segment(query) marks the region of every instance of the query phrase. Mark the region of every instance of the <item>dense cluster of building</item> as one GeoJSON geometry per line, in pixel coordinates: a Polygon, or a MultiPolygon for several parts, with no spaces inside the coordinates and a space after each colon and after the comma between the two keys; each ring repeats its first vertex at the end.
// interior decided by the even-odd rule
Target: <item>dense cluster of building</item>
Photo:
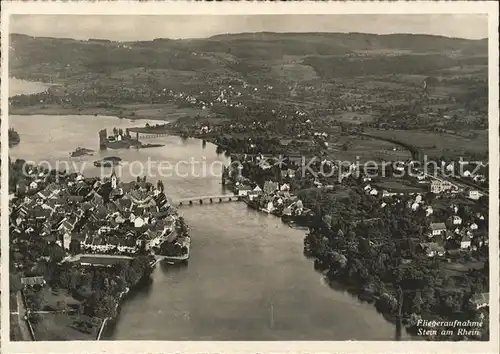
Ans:
{"type": "Polygon", "coordinates": [[[150,252],[166,241],[175,242],[177,236],[175,230],[178,215],[176,209],[170,205],[161,185],[155,186],[143,179],[127,183],[120,182],[114,171],[108,179],[86,178],[79,174],[68,175],[58,181],[51,181],[51,175],[39,173],[34,166],[29,172],[26,178],[18,182],[17,193],[11,196],[10,210],[13,251],[17,250],[16,243],[28,242],[31,238],[57,244],[68,254],[85,253],[90,254],[135,255],[143,251],[150,252]],[[28,235],[29,237],[15,237],[20,235],[28,235]]]}

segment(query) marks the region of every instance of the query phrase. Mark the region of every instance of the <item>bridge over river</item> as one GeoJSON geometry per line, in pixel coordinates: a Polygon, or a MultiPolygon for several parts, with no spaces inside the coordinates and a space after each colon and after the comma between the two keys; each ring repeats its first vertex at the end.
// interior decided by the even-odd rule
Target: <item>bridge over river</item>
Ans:
{"type": "Polygon", "coordinates": [[[190,205],[199,204],[197,205],[209,204],[229,202],[233,202],[242,201],[243,197],[238,195],[230,194],[226,194],[224,195],[209,195],[190,197],[179,199],[174,200],[170,203],[176,206],[190,205]]]}

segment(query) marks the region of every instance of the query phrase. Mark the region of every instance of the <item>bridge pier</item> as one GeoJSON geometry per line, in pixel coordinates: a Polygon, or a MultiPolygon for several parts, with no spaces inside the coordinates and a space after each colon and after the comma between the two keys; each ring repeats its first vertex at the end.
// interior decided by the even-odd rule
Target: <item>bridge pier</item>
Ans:
{"type": "Polygon", "coordinates": [[[200,199],[199,202],[200,205],[203,204],[203,199],[200,199]]]}
{"type": "Polygon", "coordinates": [[[191,201],[190,199],[189,204],[192,205],[193,203],[192,199],[191,201]]]}
{"type": "Polygon", "coordinates": [[[220,196],[219,201],[220,204],[222,202],[222,198],[220,196]]]}
{"type": "Polygon", "coordinates": [[[211,197],[209,200],[211,204],[213,203],[213,199],[211,197]]]}

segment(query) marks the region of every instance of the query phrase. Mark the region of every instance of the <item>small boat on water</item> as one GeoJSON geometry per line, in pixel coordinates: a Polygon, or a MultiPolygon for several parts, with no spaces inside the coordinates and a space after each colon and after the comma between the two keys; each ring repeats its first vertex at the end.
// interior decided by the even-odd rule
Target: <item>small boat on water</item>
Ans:
{"type": "Polygon", "coordinates": [[[145,148],[149,148],[162,147],[166,145],[162,144],[157,144],[151,143],[153,144],[143,144],[139,146],[139,147],[143,149],[145,148]]]}

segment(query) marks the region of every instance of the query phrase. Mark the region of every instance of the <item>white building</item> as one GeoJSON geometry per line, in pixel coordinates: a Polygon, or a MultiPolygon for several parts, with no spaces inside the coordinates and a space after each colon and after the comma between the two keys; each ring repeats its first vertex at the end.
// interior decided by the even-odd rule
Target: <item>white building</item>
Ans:
{"type": "Polygon", "coordinates": [[[70,234],[69,233],[65,233],[63,236],[63,248],[67,250],[69,250],[70,244],[72,239],[70,234]]]}
{"type": "Polygon", "coordinates": [[[453,225],[458,225],[462,224],[462,218],[459,216],[455,215],[451,217],[450,218],[453,225]]]}
{"type": "Polygon", "coordinates": [[[258,193],[262,192],[262,189],[257,185],[253,190],[254,192],[258,192],[258,193]]]}
{"type": "Polygon", "coordinates": [[[268,212],[266,213],[271,213],[275,208],[274,209],[274,205],[272,201],[269,201],[267,204],[267,205],[264,211],[268,212]]]}
{"type": "Polygon", "coordinates": [[[113,169],[111,177],[111,185],[112,189],[116,189],[117,187],[117,177],[115,173],[114,169],[113,169]]]}
{"type": "Polygon", "coordinates": [[[143,226],[143,225],[147,223],[146,222],[143,218],[139,216],[140,217],[135,217],[133,223],[134,221],[134,227],[139,228],[143,226]]]}
{"type": "Polygon", "coordinates": [[[443,180],[433,180],[430,185],[430,191],[435,194],[439,194],[441,193],[449,190],[452,189],[453,185],[451,182],[443,180]]]}
{"type": "Polygon", "coordinates": [[[251,187],[250,187],[246,185],[242,185],[238,187],[238,196],[247,196],[250,191],[252,190],[251,187]]]}
{"type": "Polygon", "coordinates": [[[460,246],[462,249],[466,249],[470,247],[471,245],[471,240],[470,236],[466,234],[467,235],[464,235],[461,241],[460,246]]]}
{"type": "Polygon", "coordinates": [[[280,191],[288,191],[290,190],[290,186],[288,184],[284,183],[280,188],[280,191]]]}
{"type": "Polygon", "coordinates": [[[474,200],[478,200],[482,195],[478,190],[469,190],[468,197],[470,199],[474,200]]]}
{"type": "Polygon", "coordinates": [[[440,235],[444,232],[446,231],[446,227],[444,223],[432,223],[430,224],[431,232],[431,236],[436,236],[440,235]]]}

